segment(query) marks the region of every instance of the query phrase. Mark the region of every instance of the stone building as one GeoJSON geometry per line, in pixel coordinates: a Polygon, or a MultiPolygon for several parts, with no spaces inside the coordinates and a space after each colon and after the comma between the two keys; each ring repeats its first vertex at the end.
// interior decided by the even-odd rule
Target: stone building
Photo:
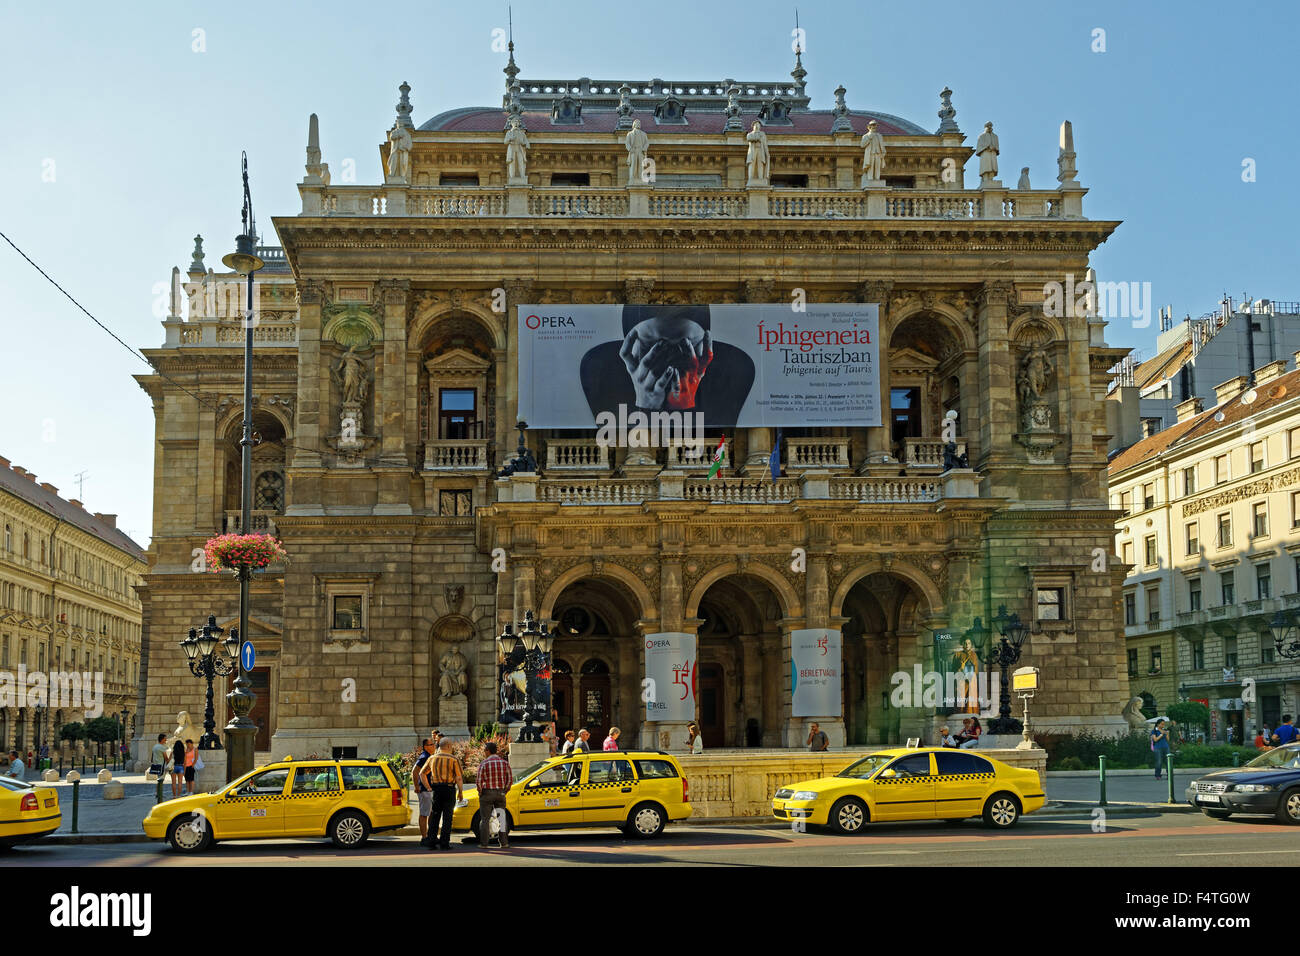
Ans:
{"type": "MultiPolygon", "coordinates": [[[[835,746],[928,735],[943,707],[891,703],[895,675],[933,666],[935,632],[963,631],[1004,604],[1032,624],[1023,662],[1042,668],[1046,687],[1034,707],[1043,727],[1119,728],[1127,693],[1115,565],[1096,561],[1114,546],[1106,486],[1105,373],[1126,351],[1105,346],[1102,323],[1072,309],[1059,318],[1043,308],[1045,284],[1086,273],[1089,255],[1119,224],[1085,219],[1068,123],[1053,188],[1004,187],[986,149],[978,188],[966,188],[963,169],[972,154],[945,89],[936,132],[884,113],[850,109],[841,87],[833,109],[811,109],[801,63],[786,82],[521,80],[511,52],[502,106],[445,110],[417,127],[406,84],[379,158],[385,173],[377,185],[332,185],[312,116],[300,213],[273,219],[280,242],[257,277],[255,523],[277,531],[292,560],[256,576],[250,636],[258,644],[259,748],[281,754],[356,747],[362,755],[403,747],[432,726],[459,733],[498,714],[497,633],[530,609],[559,628],[551,664],[559,726],[622,727],[625,740],[680,749],[685,725],[645,721],[643,638],[668,631],[698,635],[697,713],[708,747],[801,745],[811,716],[791,712],[792,633],[820,627],[843,635],[838,713],[816,714],[835,746]],[[728,458],[719,477],[676,449],[609,448],[590,431],[528,429],[522,438],[540,471],[497,475],[517,454],[519,306],[796,303],[878,304],[881,427],[786,428],[778,452],[781,477],[769,477],[773,428],[727,430],[728,458]],[[887,148],[882,170],[862,168],[869,120],[887,148]],[[444,698],[440,669],[463,670],[468,690],[444,698]],[[943,422],[956,446],[970,467],[945,467],[943,422]],[[769,145],[766,165],[748,157],[755,122],[769,145]],[[638,120],[649,149],[633,153],[627,137],[638,120]]],[[[220,308],[234,277],[211,272],[197,254],[187,284],[193,309],[174,306],[163,347],[147,352],[158,373],[139,377],[156,408],[155,532],[144,597],[150,642],[147,713],[154,722],[200,699],[173,642],[211,612],[227,627],[237,613],[232,579],[193,572],[194,553],[238,508],[241,339],[238,311],[220,308]]],[[[577,360],[554,371],[554,389],[578,388],[577,360]]]]}
{"type": "Polygon", "coordinates": [[[4,529],[0,547],[0,747],[23,751],[44,744],[55,750],[61,727],[97,716],[115,718],[133,734],[139,699],[142,613],[136,590],[145,571],[144,551],[116,526],[116,515],[86,512],[80,501],[61,498],[56,487],[0,457],[0,522],[4,529]]]}
{"type": "Polygon", "coordinates": [[[1122,588],[1130,688],[1151,709],[1162,711],[1177,700],[1199,700],[1211,709],[1211,739],[1253,739],[1260,721],[1275,729],[1283,713],[1295,713],[1300,703],[1300,661],[1279,655],[1270,625],[1279,612],[1292,619],[1300,605],[1300,371],[1279,360],[1220,384],[1212,408],[1195,395],[1177,406],[1177,421],[1117,454],[1109,465],[1112,506],[1123,514],[1117,522],[1117,551],[1128,572],[1122,588]]]}

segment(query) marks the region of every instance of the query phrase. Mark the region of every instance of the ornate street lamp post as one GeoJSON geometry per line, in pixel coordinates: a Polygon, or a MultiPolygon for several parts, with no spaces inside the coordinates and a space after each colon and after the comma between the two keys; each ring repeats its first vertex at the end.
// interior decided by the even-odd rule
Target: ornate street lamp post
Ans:
{"type": "Polygon", "coordinates": [[[191,628],[187,638],[179,643],[188,660],[189,669],[194,676],[206,678],[205,732],[197,745],[200,750],[223,750],[219,738],[214,732],[215,727],[213,681],[216,676],[227,676],[234,672],[239,654],[239,642],[233,629],[221,646],[225,656],[218,650],[218,641],[224,630],[218,626],[214,615],[210,615],[201,631],[191,628]]]}
{"type": "Polygon", "coordinates": [[[1020,660],[1021,648],[1028,634],[1028,629],[1016,613],[1008,614],[1005,605],[1001,605],[993,620],[999,635],[999,642],[994,646],[993,659],[1001,668],[999,717],[990,722],[989,732],[993,734],[1023,734],[1023,724],[1011,715],[1009,669],[1020,660]]]}
{"type": "Polygon", "coordinates": [[[1279,657],[1292,660],[1300,659],[1300,635],[1291,613],[1278,610],[1270,623],[1270,629],[1274,639],[1276,652],[1279,657]]]}
{"type": "MultiPolygon", "coordinates": [[[[254,291],[254,273],[263,267],[263,262],[256,254],[256,234],[248,176],[246,154],[241,154],[243,190],[242,233],[236,237],[236,251],[223,257],[223,263],[234,272],[247,278],[247,311],[244,320],[243,414],[241,444],[241,534],[251,534],[253,420],[252,369],[255,314],[254,291]]],[[[256,700],[239,654],[239,637],[247,638],[248,628],[251,567],[242,566],[237,570],[240,584],[238,630],[232,628],[231,637],[236,642],[232,655],[238,669],[238,675],[227,698],[232,717],[226,726],[230,744],[227,766],[227,779],[231,780],[253,769],[256,725],[248,716],[256,700]]]]}
{"type": "MultiPolygon", "coordinates": [[[[531,690],[536,679],[545,674],[544,681],[549,685],[550,655],[554,636],[545,623],[538,624],[532,611],[527,610],[524,621],[519,623],[518,633],[514,632],[511,624],[507,623],[497,639],[500,661],[506,668],[506,674],[522,668],[525,678],[524,721],[516,741],[522,743],[542,743],[541,731],[532,724],[537,703],[545,706],[545,701],[534,701],[531,690]]],[[[503,694],[501,719],[505,720],[506,702],[503,694]]]]}

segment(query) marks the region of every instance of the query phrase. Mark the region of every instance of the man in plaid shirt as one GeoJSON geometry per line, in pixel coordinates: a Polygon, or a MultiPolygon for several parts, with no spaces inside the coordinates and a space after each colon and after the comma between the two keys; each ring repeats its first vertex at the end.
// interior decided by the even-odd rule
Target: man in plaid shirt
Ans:
{"type": "Polygon", "coordinates": [[[508,814],[506,808],[506,794],[513,783],[513,775],[508,761],[497,753],[498,747],[495,741],[487,741],[484,746],[486,756],[477,769],[476,777],[479,796],[479,846],[487,850],[491,817],[499,812],[499,840],[501,849],[508,849],[508,814]]]}

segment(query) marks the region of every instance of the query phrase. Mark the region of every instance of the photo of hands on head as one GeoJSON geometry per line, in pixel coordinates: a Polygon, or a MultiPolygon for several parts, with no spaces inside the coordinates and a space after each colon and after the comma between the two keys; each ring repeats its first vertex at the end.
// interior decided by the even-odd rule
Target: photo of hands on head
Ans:
{"type": "Polygon", "coordinates": [[[601,344],[588,351],[581,362],[580,377],[593,416],[603,411],[616,412],[620,403],[630,410],[703,413],[708,428],[733,428],[755,379],[754,361],[738,347],[713,340],[709,306],[624,306],[622,316],[623,340],[601,344]]]}

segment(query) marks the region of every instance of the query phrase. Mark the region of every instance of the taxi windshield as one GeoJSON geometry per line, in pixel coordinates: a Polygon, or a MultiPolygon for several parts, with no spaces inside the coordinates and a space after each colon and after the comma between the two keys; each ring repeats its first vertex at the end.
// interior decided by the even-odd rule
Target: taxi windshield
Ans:
{"type": "Polygon", "coordinates": [[[861,779],[867,779],[894,758],[894,754],[872,754],[858,761],[836,774],[837,777],[843,777],[861,779]]]}
{"type": "Polygon", "coordinates": [[[1248,767],[1258,769],[1300,769],[1300,747],[1279,747],[1262,754],[1245,765],[1248,767]]]}
{"type": "Polygon", "coordinates": [[[518,782],[528,777],[548,764],[554,758],[550,758],[538,762],[523,770],[514,772],[514,781],[518,782]]]}

